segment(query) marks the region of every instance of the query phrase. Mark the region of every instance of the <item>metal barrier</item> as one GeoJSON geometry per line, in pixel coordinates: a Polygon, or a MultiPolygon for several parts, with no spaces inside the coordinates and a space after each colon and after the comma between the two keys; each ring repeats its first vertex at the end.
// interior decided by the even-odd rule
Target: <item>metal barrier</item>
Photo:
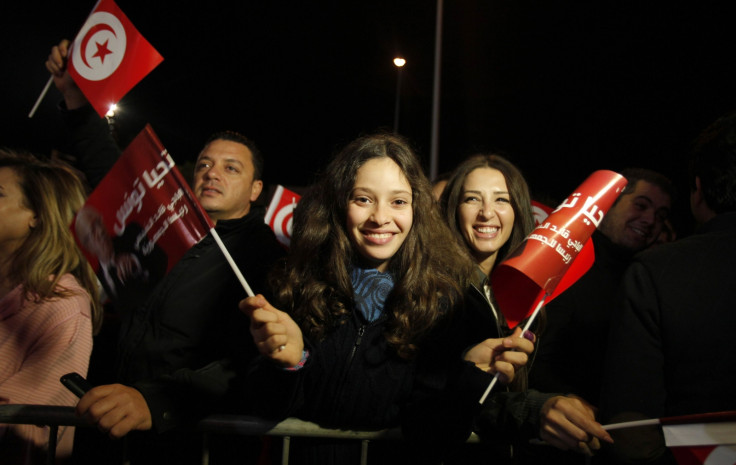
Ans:
{"type": "MultiPolygon", "coordinates": [[[[288,418],[280,422],[270,422],[254,416],[220,414],[207,417],[198,424],[198,428],[203,434],[202,465],[209,465],[210,454],[209,443],[209,436],[213,434],[231,434],[249,436],[254,435],[283,437],[282,465],[288,465],[290,437],[314,437],[361,440],[361,465],[367,464],[369,442],[373,440],[398,440],[402,438],[401,431],[397,428],[374,431],[355,431],[323,428],[314,423],[294,418],[288,418]]],[[[73,407],[12,404],[10,405],[0,405],[0,424],[26,424],[50,427],[49,443],[46,464],[53,465],[55,456],[58,426],[92,427],[89,423],[75,415],[73,407]]],[[[474,433],[468,440],[472,444],[480,441],[474,433]]]]}

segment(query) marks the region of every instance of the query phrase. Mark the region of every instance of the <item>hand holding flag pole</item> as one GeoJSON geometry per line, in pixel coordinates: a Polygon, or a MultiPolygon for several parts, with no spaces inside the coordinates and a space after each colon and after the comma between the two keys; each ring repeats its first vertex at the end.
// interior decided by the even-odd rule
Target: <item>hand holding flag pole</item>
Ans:
{"type": "MultiPolygon", "coordinates": [[[[524,330],[528,330],[544,304],[548,303],[583,275],[592,265],[593,251],[588,240],[627,183],[626,179],[618,173],[605,170],[600,170],[593,173],[564,201],[515,248],[505,260],[496,267],[491,277],[492,288],[500,309],[511,329],[528,317],[524,330]]],[[[496,373],[479,402],[484,402],[498,378],[496,373]]]]}
{"type": "MultiPolygon", "coordinates": [[[[110,105],[117,102],[142,79],[164,60],[161,56],[139,32],[113,0],[99,0],[77,35],[69,51],[67,70],[79,88],[101,118],[108,112],[110,105]]],[[[29,118],[33,116],[40,103],[48,91],[53,80],[53,75],[47,83],[29,114],[29,118]]]]}
{"type": "MultiPolygon", "coordinates": [[[[548,296],[551,295],[551,289],[545,286],[545,290],[544,294],[532,312],[521,332],[520,337],[524,337],[523,335],[529,330],[534,320],[543,307],[548,296]]],[[[490,393],[492,389],[498,381],[499,375],[500,377],[500,372],[497,372],[494,377],[489,384],[481,398],[479,402],[482,405],[490,393]]],[[[551,278],[548,283],[552,282],[551,278]]]]}
{"type": "MultiPolygon", "coordinates": [[[[149,124],[138,134],[97,187],[89,196],[85,205],[93,208],[101,214],[105,228],[110,237],[122,235],[128,226],[136,224],[143,230],[137,237],[135,248],[145,255],[156,246],[162,248],[168,258],[167,272],[194,245],[207,235],[211,234],[248,295],[253,296],[253,292],[216,231],[212,222],[149,124]]],[[[87,252],[84,244],[79,243],[93,267],[97,270],[97,257],[87,252]]]]}

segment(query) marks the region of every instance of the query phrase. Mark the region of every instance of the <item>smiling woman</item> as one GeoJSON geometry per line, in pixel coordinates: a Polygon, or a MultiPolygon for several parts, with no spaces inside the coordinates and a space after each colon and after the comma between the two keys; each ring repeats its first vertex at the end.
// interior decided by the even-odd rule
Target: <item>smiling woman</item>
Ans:
{"type": "Polygon", "coordinates": [[[360,260],[382,272],[387,270],[389,261],[402,245],[411,228],[413,219],[411,186],[397,164],[388,158],[369,160],[358,170],[353,191],[348,205],[347,220],[347,228],[352,241],[360,256],[360,260]]]}
{"type": "MultiPolygon", "coordinates": [[[[274,288],[279,311],[261,297],[247,298],[240,307],[251,316],[251,331],[264,359],[251,378],[255,392],[247,396],[258,400],[257,413],[271,419],[294,415],[325,427],[379,429],[403,425],[406,436],[418,440],[421,448],[406,449],[392,445],[389,451],[371,450],[378,463],[417,462],[419,457],[437,461],[446,443],[465,440],[476,404],[472,401],[446,411],[453,411],[451,420],[442,413],[445,400],[475,399],[485,386],[490,375],[463,361],[459,351],[466,346],[462,341],[447,342],[444,337],[452,319],[461,308],[466,277],[472,272],[473,264],[456,243],[441,218],[428,180],[407,141],[393,134],[376,134],[362,137],[347,145],[329,164],[317,183],[303,196],[295,212],[292,242],[287,262],[277,273],[274,288]],[[450,381],[454,375],[483,379],[477,384],[450,381]],[[430,420],[422,416],[429,404],[438,408],[430,420]]],[[[359,456],[359,445],[309,440],[292,443],[292,454],[299,463],[348,463],[359,456]]]]}

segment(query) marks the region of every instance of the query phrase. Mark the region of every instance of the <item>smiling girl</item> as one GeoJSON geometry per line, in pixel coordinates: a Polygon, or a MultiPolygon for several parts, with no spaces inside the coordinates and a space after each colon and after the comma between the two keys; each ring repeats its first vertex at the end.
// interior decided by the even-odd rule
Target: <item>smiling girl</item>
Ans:
{"type": "MultiPolygon", "coordinates": [[[[274,289],[280,311],[260,296],[245,299],[240,307],[252,317],[251,331],[259,349],[269,362],[260,364],[251,378],[260,389],[257,413],[272,418],[295,416],[327,427],[357,429],[382,429],[403,424],[406,436],[442,437],[440,429],[428,426],[432,421],[452,430],[459,442],[467,438],[478,398],[490,379],[488,374],[463,361],[457,344],[442,344],[442,336],[460,305],[473,265],[452,237],[441,218],[422,168],[406,141],[396,135],[381,134],[362,137],[351,143],[331,162],[317,184],[302,198],[296,209],[290,253],[284,267],[277,273],[274,289]],[[447,405],[438,398],[451,390],[450,399],[464,404],[443,410],[452,412],[453,422],[441,412],[447,405]],[[423,424],[416,412],[430,412],[432,418],[423,424]],[[473,391],[465,395],[454,391],[454,387],[473,391]],[[429,404],[433,410],[418,407],[429,404]]],[[[347,463],[360,449],[312,439],[300,446],[292,442],[292,457],[305,463],[347,463]]],[[[391,462],[402,463],[396,446],[391,447],[391,462]]]]}

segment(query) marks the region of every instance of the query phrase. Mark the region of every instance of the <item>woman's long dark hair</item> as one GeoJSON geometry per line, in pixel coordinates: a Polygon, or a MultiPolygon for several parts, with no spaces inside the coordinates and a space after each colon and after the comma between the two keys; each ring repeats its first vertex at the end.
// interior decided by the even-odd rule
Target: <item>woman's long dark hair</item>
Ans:
{"type": "Polygon", "coordinates": [[[468,158],[455,168],[447,184],[440,199],[442,213],[456,240],[468,253],[472,254],[460,227],[457,212],[458,206],[462,202],[464,181],[472,171],[481,168],[491,168],[500,171],[504,177],[510,196],[511,206],[514,212],[514,222],[513,229],[508,241],[499,250],[495,261],[495,265],[501,262],[534,228],[534,219],[528,185],[519,169],[506,159],[498,154],[477,154],[468,158]]]}
{"type": "Polygon", "coordinates": [[[376,134],[361,137],[346,146],[328,166],[318,180],[301,199],[295,211],[290,252],[284,267],[277,270],[274,282],[274,290],[278,303],[293,315],[309,337],[320,340],[352,310],[353,292],[349,271],[358,259],[347,231],[347,209],[358,171],[369,159],[390,158],[398,165],[412,189],[413,224],[404,242],[389,262],[389,270],[397,281],[385,304],[385,311],[389,316],[386,334],[387,341],[403,359],[415,356],[418,342],[436,325],[447,309],[452,308],[461,301],[467,278],[473,265],[461,251],[442,219],[431,193],[431,187],[416,157],[406,140],[394,134],[376,134]]]}

